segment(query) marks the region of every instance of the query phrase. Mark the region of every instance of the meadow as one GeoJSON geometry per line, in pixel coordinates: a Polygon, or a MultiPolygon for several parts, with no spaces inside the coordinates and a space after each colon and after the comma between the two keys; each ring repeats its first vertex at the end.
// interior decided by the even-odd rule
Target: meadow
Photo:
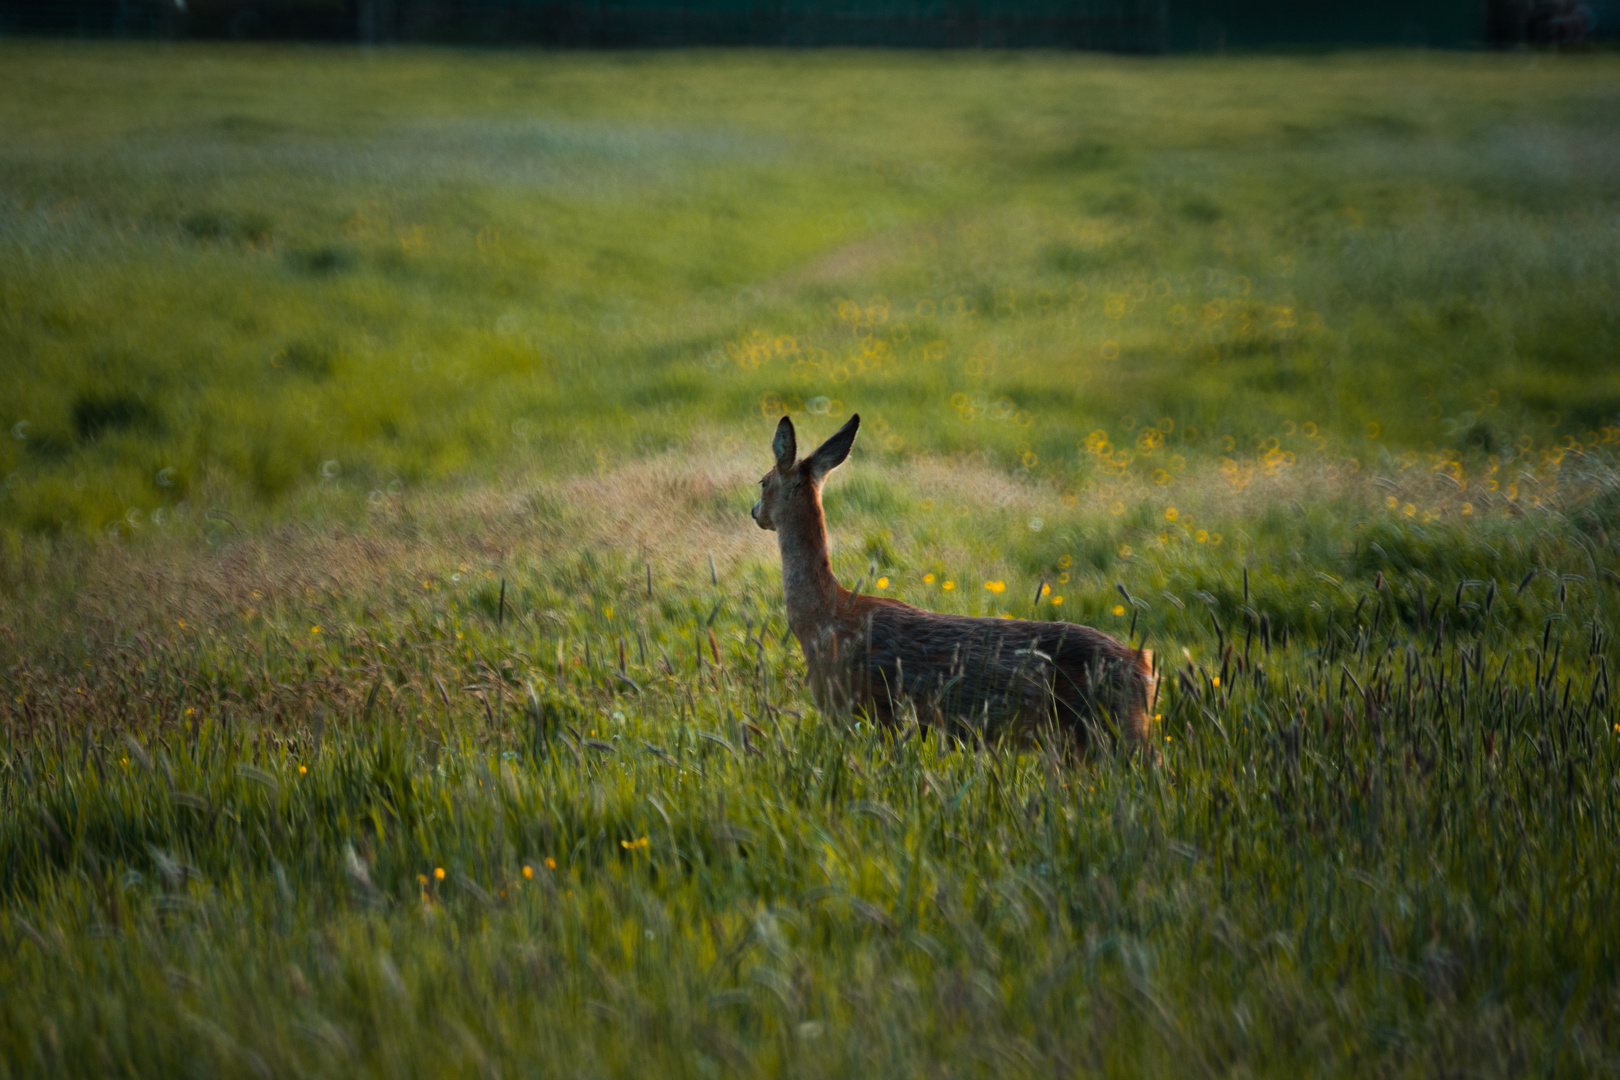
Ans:
{"type": "Polygon", "coordinates": [[[1620,716],[1609,688],[1620,594],[1620,215],[1620,66],[1612,56],[1405,54],[1137,60],[1062,54],[694,53],[616,55],[0,42],[0,1075],[1611,1075],[1620,1071],[1620,716]],[[863,433],[826,495],[835,567],[844,583],[944,611],[1081,621],[1156,649],[1162,670],[1153,753],[1103,740],[1078,762],[1038,745],[968,744],[816,712],[783,619],[775,543],[747,518],[782,413],[810,443],[858,410],[863,433]]]}

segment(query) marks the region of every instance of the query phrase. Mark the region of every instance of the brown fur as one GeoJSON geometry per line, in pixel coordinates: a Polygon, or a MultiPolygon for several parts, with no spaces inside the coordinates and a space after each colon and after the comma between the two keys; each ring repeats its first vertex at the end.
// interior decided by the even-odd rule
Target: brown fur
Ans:
{"type": "Polygon", "coordinates": [[[821,494],[824,477],[849,455],[859,423],[858,414],[807,458],[796,460],[796,436],[789,418],[781,419],[773,445],[778,464],[761,480],[762,494],[752,513],[758,525],[779,535],[788,621],[805,655],[813,697],[822,710],[863,712],[880,723],[893,724],[906,703],[913,704],[922,723],[993,738],[1006,731],[1016,735],[1053,727],[1087,745],[1104,720],[1113,720],[1124,737],[1148,745],[1149,711],[1156,687],[1151,651],[1134,649],[1098,630],[1070,623],[969,617],[928,612],[895,600],[856,593],[842,587],[831,571],[821,494]]]}

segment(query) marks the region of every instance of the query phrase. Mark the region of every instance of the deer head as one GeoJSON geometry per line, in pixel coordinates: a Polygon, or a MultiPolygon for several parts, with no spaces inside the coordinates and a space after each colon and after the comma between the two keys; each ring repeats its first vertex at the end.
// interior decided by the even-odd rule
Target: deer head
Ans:
{"type": "Polygon", "coordinates": [[[806,458],[796,461],[796,434],[791,420],[785,416],[780,421],[772,443],[776,464],[761,480],[761,497],[752,509],[752,516],[761,529],[774,531],[811,507],[819,507],[821,485],[828,474],[849,456],[860,422],[859,414],[854,414],[849,421],[806,458]]]}

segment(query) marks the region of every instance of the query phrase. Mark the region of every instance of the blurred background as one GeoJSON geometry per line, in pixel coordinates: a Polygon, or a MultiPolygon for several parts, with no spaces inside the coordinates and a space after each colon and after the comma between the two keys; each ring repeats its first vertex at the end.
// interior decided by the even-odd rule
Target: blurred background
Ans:
{"type": "MultiPolygon", "coordinates": [[[[1216,488],[1245,491],[1247,470],[1355,475],[1367,464],[1496,482],[1554,484],[1565,454],[1620,440],[1616,96],[1613,4],[1484,0],[1302,4],[1224,0],[878,0],[560,3],[506,0],[0,0],[0,536],[160,531],[205,506],[244,515],[380,513],[402,493],[513,471],[575,476],[701,447],[746,472],[784,412],[820,438],[855,410],[868,420],[868,463],[886,462],[898,487],[865,496],[879,517],[928,495],[903,478],[932,459],[981,462],[996,488],[1029,480],[1046,493],[1042,521],[1216,488]]],[[[1464,514],[1461,495],[1429,512],[1464,514]]]]}

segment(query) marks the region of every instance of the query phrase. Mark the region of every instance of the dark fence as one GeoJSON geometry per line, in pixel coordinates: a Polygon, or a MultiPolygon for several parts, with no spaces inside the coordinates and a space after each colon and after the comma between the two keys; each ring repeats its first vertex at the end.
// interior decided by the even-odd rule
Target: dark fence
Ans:
{"type": "Polygon", "coordinates": [[[331,41],[508,44],[528,43],[564,47],[673,47],[697,45],[1076,48],[1132,53],[1197,50],[1388,45],[1454,47],[1545,43],[1571,45],[1615,38],[1620,29],[1620,0],[1286,0],[867,0],[611,0],[607,2],[539,0],[0,0],[0,35],[323,40],[331,41]]]}

